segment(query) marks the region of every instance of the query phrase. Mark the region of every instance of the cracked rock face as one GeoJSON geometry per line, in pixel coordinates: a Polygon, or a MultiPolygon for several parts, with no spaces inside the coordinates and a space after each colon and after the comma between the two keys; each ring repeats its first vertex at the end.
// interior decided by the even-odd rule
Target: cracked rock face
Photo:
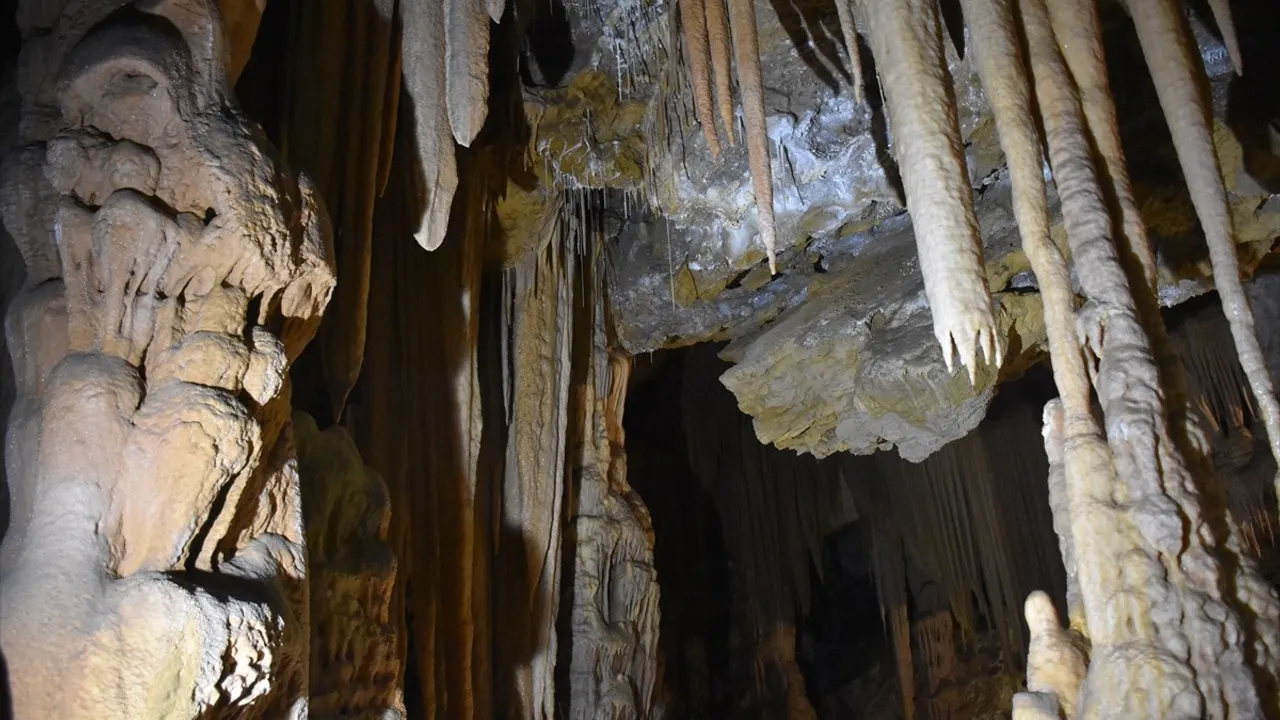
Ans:
{"type": "MultiPolygon", "coordinates": [[[[754,200],[739,116],[738,141],[714,159],[689,107],[680,102],[681,77],[617,51],[612,33],[591,31],[625,16],[658,61],[680,52],[665,33],[670,5],[620,2],[576,18],[575,35],[587,43],[578,54],[591,60],[561,81],[561,87],[529,93],[536,126],[534,146],[553,187],[606,189],[606,203],[631,211],[610,230],[613,267],[610,289],[615,326],[623,347],[633,353],[708,341],[733,341],[724,357],[739,364],[721,379],[755,421],[761,440],[821,456],[843,449],[861,453],[894,447],[916,460],[970,431],[983,416],[998,380],[1012,377],[1043,356],[1044,330],[1034,278],[1020,246],[1011,208],[1009,180],[989,107],[972,64],[964,31],[949,26],[946,51],[984,247],[987,278],[1010,348],[998,378],[980,374],[973,388],[961,372],[949,373],[929,329],[931,321],[878,88],[868,75],[867,104],[854,103],[834,5],[811,0],[790,3],[756,2],[776,210],[779,275],[770,277],[755,223],[754,200]]],[[[1160,255],[1160,303],[1171,306],[1211,289],[1209,265],[1164,124],[1123,13],[1107,7],[1106,40],[1112,67],[1134,67],[1114,79],[1126,149],[1143,162],[1133,169],[1138,198],[1160,255]]],[[[1216,148],[1224,166],[1242,268],[1248,274],[1267,253],[1280,228],[1280,208],[1226,122],[1230,61],[1215,34],[1193,17],[1193,27],[1212,82],[1216,148]]],[[[517,193],[507,201],[504,228],[536,227],[548,197],[517,193]]],[[[1055,241],[1066,241],[1051,193],[1055,241]]]]}

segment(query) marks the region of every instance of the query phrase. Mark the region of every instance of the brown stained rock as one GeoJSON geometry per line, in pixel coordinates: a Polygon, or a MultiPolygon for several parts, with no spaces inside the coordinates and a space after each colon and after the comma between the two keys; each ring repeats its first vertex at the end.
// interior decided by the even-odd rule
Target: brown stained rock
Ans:
{"type": "MultiPolygon", "coordinates": [[[[283,144],[291,166],[307,172],[326,201],[335,227],[334,259],[338,280],[333,301],[319,333],[323,375],[335,418],[342,417],[346,398],[361,371],[366,343],[375,199],[384,191],[391,153],[382,151],[395,137],[400,72],[397,30],[394,23],[394,4],[388,0],[349,0],[345,2],[307,2],[295,6],[299,31],[289,53],[287,79],[291,99],[286,112],[283,144]]],[[[237,5],[250,4],[251,0],[226,0],[237,5]]]]}
{"type": "Polygon", "coordinates": [[[397,563],[387,542],[392,509],[386,485],[373,469],[364,465],[351,437],[337,425],[321,432],[310,417],[296,411],[292,417],[298,457],[298,473],[306,488],[303,506],[309,556],[308,570],[311,596],[310,712],[319,717],[362,716],[403,717],[404,710],[401,692],[402,659],[398,650],[397,631],[390,615],[397,563]]]}
{"type": "Polygon", "coordinates": [[[525,712],[524,716],[548,720],[556,716],[555,670],[561,638],[556,625],[560,607],[564,551],[564,506],[569,483],[564,470],[571,440],[569,401],[572,361],[576,255],[557,246],[558,232],[551,232],[552,241],[516,271],[509,302],[511,336],[510,423],[501,493],[501,529],[495,561],[494,595],[496,635],[503,639],[496,649],[497,688],[506,688],[508,696],[499,700],[509,708],[525,712]]]}
{"type": "Polygon", "coordinates": [[[5,220],[35,280],[12,304],[7,322],[18,391],[8,437],[24,439],[7,452],[15,515],[0,554],[0,634],[17,716],[70,718],[219,717],[239,706],[273,718],[306,714],[306,539],[288,419],[286,359],[301,351],[333,289],[327,225],[311,191],[280,175],[228,97],[218,18],[203,2],[144,1],[117,15],[121,2],[68,2],[57,15],[26,9],[31,24],[49,31],[20,56],[24,150],[9,156],[4,173],[5,220]],[[54,79],[52,96],[30,79],[54,79]]]}
{"type": "Polygon", "coordinates": [[[234,85],[247,63],[255,41],[267,0],[218,0],[223,25],[227,38],[229,57],[226,69],[229,81],[234,85]]]}

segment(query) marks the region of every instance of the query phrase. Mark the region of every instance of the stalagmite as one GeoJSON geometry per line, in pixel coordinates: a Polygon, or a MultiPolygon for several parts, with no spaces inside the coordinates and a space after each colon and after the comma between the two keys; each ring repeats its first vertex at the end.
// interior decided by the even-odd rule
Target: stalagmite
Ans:
{"type": "Polygon", "coordinates": [[[1203,72],[1192,55],[1191,48],[1195,47],[1180,8],[1174,0],[1126,0],[1166,118],[1189,191],[1203,230],[1212,263],[1214,281],[1231,328],[1240,362],[1250,383],[1268,438],[1273,455],[1280,463],[1280,405],[1257,338],[1253,314],[1242,286],[1230,211],[1213,140],[1211,115],[1202,90],[1203,72]]]}
{"type": "Polygon", "coordinates": [[[1133,253],[1151,290],[1155,290],[1158,274],[1155,252],[1137,205],[1120,139],[1115,102],[1107,72],[1097,0],[1059,0],[1047,3],[1051,25],[1069,71],[1077,87],[1090,137],[1102,163],[1099,179],[1107,184],[1109,200],[1114,202],[1113,216],[1118,218],[1120,231],[1129,251],[1133,253]]]}
{"type": "MultiPolygon", "coordinates": [[[[580,412],[571,464],[578,484],[572,496],[571,535],[576,544],[573,560],[574,591],[568,616],[571,633],[570,661],[566,676],[570,691],[565,717],[573,719],[649,717],[655,708],[658,677],[659,588],[653,563],[653,529],[646,509],[627,481],[625,444],[622,419],[631,360],[610,350],[608,343],[606,297],[593,289],[590,302],[578,304],[575,333],[588,366],[570,404],[580,412]]],[[[596,242],[587,249],[588,281],[600,270],[596,242]]]]}
{"type": "Polygon", "coordinates": [[[679,4],[688,72],[693,90],[696,117],[701,126],[712,156],[719,157],[720,149],[712,106],[712,89],[709,62],[708,28],[703,0],[680,0],[679,4]]]}
{"type": "Polygon", "coordinates": [[[708,45],[719,116],[730,145],[735,145],[735,115],[733,109],[731,59],[731,38],[726,0],[704,0],[705,18],[708,35],[708,45]]]}
{"type": "Polygon", "coordinates": [[[448,116],[454,139],[463,147],[469,147],[482,128],[487,112],[489,88],[489,17],[486,7],[477,0],[422,0],[429,4],[443,1],[444,35],[446,62],[445,86],[447,95],[448,116]]]}
{"type": "Polygon", "coordinates": [[[856,0],[835,0],[841,29],[850,63],[851,76],[855,102],[861,104],[864,100],[864,81],[858,37],[852,4],[856,0]]]}
{"type": "Polygon", "coordinates": [[[767,120],[765,113],[763,87],[754,4],[753,0],[729,0],[732,37],[741,95],[753,189],[755,196],[758,230],[768,258],[770,273],[777,274],[777,267],[775,251],[776,231],[773,202],[772,173],[769,152],[769,140],[767,120]]]}
{"type": "MultiPolygon", "coordinates": [[[[398,2],[402,34],[402,52],[405,89],[413,100],[414,134],[419,162],[416,180],[422,184],[418,191],[423,212],[413,237],[426,250],[434,250],[440,246],[447,230],[450,211],[458,184],[458,175],[446,88],[447,74],[444,8],[439,0],[422,0],[417,2],[398,2]]],[[[466,0],[448,0],[459,4],[466,0]]]]}
{"type": "Polygon", "coordinates": [[[311,613],[309,712],[314,716],[368,715],[404,717],[402,660],[398,650],[398,617],[393,614],[397,557],[386,544],[392,510],[387,488],[377,472],[364,464],[349,434],[338,425],[321,432],[310,417],[296,410],[292,415],[300,478],[306,485],[302,507],[307,528],[311,613]]]}
{"type": "Polygon", "coordinates": [[[857,0],[880,74],[908,207],[914,227],[922,274],[934,321],[934,333],[949,369],[955,352],[976,383],[978,350],[987,364],[999,367],[1004,351],[1004,340],[993,319],[990,295],[983,268],[982,249],[947,70],[944,61],[940,18],[934,0],[905,0],[898,2],[857,0]]]}
{"type": "Polygon", "coordinates": [[[1052,601],[1045,593],[1037,591],[1030,594],[1025,603],[1025,618],[1031,635],[1029,644],[1027,668],[1027,688],[1031,693],[1048,693],[1056,698],[1065,720],[1071,720],[1076,716],[1080,692],[1087,670],[1088,652],[1081,638],[1062,628],[1052,601]]]}
{"type": "Polygon", "coordinates": [[[1020,0],[1039,107],[1049,141],[1050,156],[1074,259],[1088,305],[1081,319],[1082,331],[1100,362],[1096,380],[1115,466],[1089,454],[1090,472],[1067,478],[1074,550],[1089,636],[1093,643],[1091,664],[1080,701],[1082,715],[1256,717],[1274,696],[1277,601],[1248,562],[1208,530],[1195,481],[1170,430],[1153,355],[1132,294],[1147,288],[1130,288],[1112,238],[1109,215],[1092,161],[1082,110],[1057,45],[1043,0],[1020,0]],[[1230,563],[1219,563],[1218,553],[1236,555],[1230,563]],[[1135,687],[1151,688],[1146,695],[1132,693],[1135,687]]]}

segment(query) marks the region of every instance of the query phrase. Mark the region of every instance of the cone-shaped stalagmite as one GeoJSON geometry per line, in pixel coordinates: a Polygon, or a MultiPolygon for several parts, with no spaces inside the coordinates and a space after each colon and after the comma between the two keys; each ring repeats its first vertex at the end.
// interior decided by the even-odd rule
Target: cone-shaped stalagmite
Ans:
{"type": "Polygon", "coordinates": [[[1210,111],[1201,87],[1203,72],[1192,52],[1194,45],[1180,6],[1172,0],[1126,0],[1164,112],[1190,194],[1206,238],[1213,269],[1214,281],[1231,328],[1240,362],[1250,383],[1275,458],[1280,462],[1280,405],[1256,335],[1254,317],[1242,285],[1231,216],[1220,168],[1214,147],[1210,111]]]}
{"type": "Polygon", "coordinates": [[[858,0],[858,5],[878,67],[909,212],[912,218],[926,291],[933,316],[934,331],[949,369],[953,364],[953,348],[974,381],[977,371],[977,354],[980,348],[986,363],[999,366],[1004,350],[1004,339],[996,327],[983,266],[982,249],[954,103],[944,57],[940,16],[934,0],[903,0],[896,2],[858,0]]]}

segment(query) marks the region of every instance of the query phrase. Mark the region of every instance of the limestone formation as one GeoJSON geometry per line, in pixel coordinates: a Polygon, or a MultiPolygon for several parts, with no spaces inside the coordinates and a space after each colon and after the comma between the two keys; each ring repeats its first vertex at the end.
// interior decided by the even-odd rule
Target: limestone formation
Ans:
{"type": "Polygon", "coordinates": [[[1135,298],[1143,293],[1142,281],[1131,285],[1122,267],[1084,132],[1084,116],[1056,44],[1045,4],[1040,0],[1022,0],[1021,6],[1035,85],[1075,263],[1088,304],[1081,318],[1081,333],[1091,354],[1099,361],[1095,381],[1106,424],[1110,457],[1096,449],[1078,459],[1089,471],[1073,477],[1072,458],[1066,457],[1070,536],[1093,659],[1078,702],[1082,716],[1137,715],[1235,717],[1259,717],[1275,696],[1275,621],[1280,606],[1246,559],[1220,564],[1220,554],[1239,555],[1234,541],[1197,530],[1207,522],[1204,490],[1197,489],[1195,459],[1187,459],[1188,446],[1175,440],[1183,429],[1171,427],[1148,334],[1139,318],[1135,298]],[[1225,584],[1236,592],[1223,593],[1220,577],[1234,578],[1225,584]],[[1134,687],[1150,687],[1146,694],[1133,693],[1134,687]]]}
{"type": "Polygon", "coordinates": [[[328,409],[334,418],[341,418],[346,401],[361,372],[367,336],[375,200],[385,191],[396,130],[401,87],[399,52],[393,1],[346,0],[342,2],[299,3],[295,44],[288,54],[285,75],[291,99],[284,113],[280,145],[291,166],[308,174],[325,200],[335,228],[335,263],[338,279],[334,297],[316,340],[324,348],[319,364],[329,398],[328,409]]]}
{"type": "Polygon", "coordinates": [[[1063,716],[1069,720],[1076,716],[1079,693],[1084,680],[1088,662],[1087,647],[1081,638],[1062,628],[1051,600],[1045,593],[1037,591],[1028,596],[1025,607],[1026,622],[1031,633],[1028,653],[1027,674],[1028,692],[1053,695],[1063,716]]]}
{"type": "Polygon", "coordinates": [[[373,469],[365,466],[350,435],[339,426],[320,431],[311,417],[296,411],[292,419],[298,459],[298,473],[304,485],[302,513],[306,524],[310,594],[310,712],[313,716],[403,718],[402,669],[397,639],[397,624],[392,621],[391,614],[397,560],[387,543],[391,509],[386,485],[373,469]]]}
{"type": "Polygon", "coordinates": [[[862,577],[873,583],[906,717],[952,711],[936,694],[980,640],[1027,682],[1011,706],[1015,718],[1270,717],[1280,711],[1280,599],[1259,570],[1279,527],[1272,451],[1280,459],[1275,279],[1245,280],[1273,265],[1280,221],[1273,111],[1240,100],[1273,73],[1255,40],[1261,0],[1208,0],[1206,13],[1170,0],[960,0],[799,0],[20,0],[12,27],[22,40],[15,72],[0,72],[0,212],[26,272],[0,271],[14,382],[0,381],[7,493],[0,495],[0,669],[18,718],[646,718],[750,714],[812,719],[821,697],[808,615],[824,588],[824,543],[839,527],[865,541],[862,577]],[[647,392],[666,413],[624,434],[624,411],[647,392]],[[1161,312],[1214,288],[1224,314],[1200,315],[1161,312]],[[640,359],[708,340],[722,345],[640,359]],[[633,369],[675,384],[642,386],[633,369]]]}
{"type": "Polygon", "coordinates": [[[770,273],[776,274],[776,229],[772,169],[770,160],[768,127],[764,106],[764,91],[758,45],[756,10],[752,0],[728,0],[735,59],[737,67],[745,130],[760,239],[768,257],[770,273]]]}
{"type": "Polygon", "coordinates": [[[590,357],[583,384],[577,388],[570,406],[580,408],[582,423],[572,459],[579,481],[573,497],[577,508],[569,517],[576,543],[573,568],[574,591],[569,610],[570,650],[568,716],[575,719],[649,717],[657,713],[659,600],[659,585],[652,557],[653,532],[647,509],[628,483],[622,419],[631,359],[610,352],[605,322],[605,298],[598,294],[579,316],[578,333],[590,357]]]}
{"type": "Polygon", "coordinates": [[[19,384],[5,453],[14,511],[0,557],[0,637],[17,717],[221,717],[245,711],[276,717],[306,717],[308,701],[308,601],[306,541],[290,421],[287,369],[314,332],[334,285],[328,221],[312,186],[281,173],[229,95],[224,39],[216,8],[207,3],[156,0],[136,3],[76,2],[42,14],[24,2],[19,14],[30,21],[21,55],[24,147],[6,159],[3,176],[4,221],[27,262],[27,284],[8,312],[7,329],[19,384]]]}
{"type": "Polygon", "coordinates": [[[913,218],[921,269],[933,319],[934,333],[949,371],[956,356],[976,385],[978,351],[982,353],[984,363],[998,368],[1004,355],[1005,338],[995,326],[983,264],[983,255],[954,104],[948,93],[940,13],[933,0],[905,0],[896,4],[862,0],[858,4],[878,66],[909,213],[913,218]]]}
{"type": "Polygon", "coordinates": [[[706,8],[701,0],[681,0],[680,6],[686,61],[690,73],[698,122],[702,125],[708,148],[714,158],[721,152],[712,109],[712,92],[710,58],[706,8]]]}
{"type": "MultiPolygon", "coordinates": [[[[1220,165],[1213,144],[1210,114],[1201,86],[1202,70],[1190,50],[1190,31],[1178,5],[1166,0],[1126,0],[1165,115],[1196,212],[1201,222],[1212,263],[1215,285],[1221,297],[1241,363],[1248,378],[1270,440],[1273,457],[1280,463],[1280,404],[1257,339],[1253,313],[1242,286],[1233,226],[1220,165]]],[[[1217,13],[1224,28],[1237,70],[1240,64],[1229,13],[1217,13]]]]}

